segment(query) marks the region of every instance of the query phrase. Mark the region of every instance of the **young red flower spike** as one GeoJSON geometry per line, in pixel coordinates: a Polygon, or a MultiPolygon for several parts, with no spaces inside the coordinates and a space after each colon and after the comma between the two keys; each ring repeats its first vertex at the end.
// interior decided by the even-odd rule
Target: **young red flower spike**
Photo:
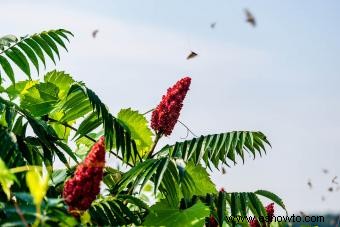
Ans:
{"type": "Polygon", "coordinates": [[[256,219],[254,219],[250,221],[249,224],[250,227],[261,227],[259,223],[256,219]]]}
{"type": "Polygon", "coordinates": [[[272,222],[274,215],[274,203],[270,203],[270,204],[266,206],[266,210],[269,222],[272,222]]]}
{"type": "Polygon", "coordinates": [[[214,217],[213,215],[210,215],[208,223],[208,225],[206,226],[211,227],[218,227],[218,223],[214,217]]]}
{"type": "MultiPolygon", "coordinates": [[[[274,215],[274,203],[271,203],[265,207],[267,215],[267,217],[264,217],[266,222],[267,222],[264,226],[268,225],[272,222],[274,215]]],[[[250,227],[261,227],[261,226],[257,220],[255,219],[249,222],[250,227]]]]}
{"type": "Polygon", "coordinates": [[[167,136],[171,134],[176,123],[178,119],[183,105],[183,101],[189,89],[191,81],[191,77],[185,77],[180,80],[172,87],[167,90],[167,94],[163,96],[161,101],[154,111],[152,113],[151,123],[151,127],[159,134],[163,134],[163,135],[167,136]]]}
{"type": "Polygon", "coordinates": [[[105,146],[104,137],[101,137],[98,142],[94,144],[91,150],[87,156],[82,164],[78,165],[75,172],[74,176],[65,182],[64,186],[63,195],[65,202],[69,207],[69,211],[76,216],[78,216],[79,211],[87,210],[90,206],[93,200],[95,200],[100,191],[100,183],[103,177],[103,170],[105,163],[105,146]]]}

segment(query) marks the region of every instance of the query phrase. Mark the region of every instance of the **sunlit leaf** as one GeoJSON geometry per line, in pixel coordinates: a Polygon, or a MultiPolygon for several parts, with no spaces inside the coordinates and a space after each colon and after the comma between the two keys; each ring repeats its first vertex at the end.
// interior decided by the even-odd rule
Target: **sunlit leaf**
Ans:
{"type": "Polygon", "coordinates": [[[71,85],[74,81],[70,75],[62,71],[58,71],[54,70],[52,71],[47,73],[44,77],[44,81],[47,82],[51,83],[55,85],[59,88],[59,91],[58,96],[61,100],[65,98],[69,89],[71,85]]]}
{"type": "Polygon", "coordinates": [[[208,217],[210,212],[209,207],[205,206],[203,203],[199,202],[191,207],[184,210],[180,210],[176,208],[169,207],[165,200],[160,200],[162,201],[158,202],[150,208],[150,214],[146,218],[143,224],[145,226],[172,226],[176,227],[176,226],[180,227],[185,226],[204,226],[205,217],[208,217]]]}
{"type": "Polygon", "coordinates": [[[16,179],[15,175],[12,174],[7,168],[5,164],[1,158],[0,159],[0,183],[5,194],[6,194],[8,201],[10,198],[10,189],[16,179]]]}
{"type": "Polygon", "coordinates": [[[121,109],[117,116],[118,120],[123,123],[131,133],[131,138],[135,140],[137,148],[137,149],[140,153],[141,156],[144,156],[150,149],[152,145],[152,138],[153,134],[148,126],[148,122],[144,116],[136,111],[132,110],[130,108],[126,109],[121,109]]]}
{"type": "Polygon", "coordinates": [[[200,164],[196,165],[195,166],[193,162],[188,162],[185,168],[186,173],[191,177],[195,184],[191,186],[193,187],[192,195],[204,195],[204,196],[208,193],[217,193],[216,187],[215,185],[210,178],[210,177],[206,169],[201,166],[200,164]]]}
{"type": "Polygon", "coordinates": [[[34,205],[35,204],[39,206],[41,203],[46,194],[48,187],[48,182],[49,178],[48,175],[42,176],[40,172],[35,168],[34,170],[31,170],[27,172],[26,177],[26,183],[29,189],[34,201],[34,205]]]}
{"type": "Polygon", "coordinates": [[[27,91],[28,92],[21,96],[21,106],[26,109],[30,111],[34,116],[42,116],[51,112],[58,101],[58,94],[59,90],[58,87],[51,83],[40,83],[35,85],[27,90],[27,91]]]}
{"type": "Polygon", "coordinates": [[[6,90],[7,93],[12,100],[19,96],[20,95],[25,95],[23,94],[27,93],[28,89],[32,87],[38,83],[38,81],[34,80],[28,80],[24,81],[20,81],[18,82],[14,85],[9,86],[6,90]]]}

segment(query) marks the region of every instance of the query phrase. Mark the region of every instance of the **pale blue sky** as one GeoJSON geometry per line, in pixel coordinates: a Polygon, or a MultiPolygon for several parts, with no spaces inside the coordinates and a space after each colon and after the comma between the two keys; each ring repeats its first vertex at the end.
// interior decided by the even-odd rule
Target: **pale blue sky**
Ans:
{"type": "MultiPolygon", "coordinates": [[[[234,130],[260,130],[267,134],[273,146],[266,157],[253,160],[249,157],[244,165],[240,164],[228,170],[226,175],[212,174],[218,186],[230,191],[252,191],[259,188],[273,191],[283,198],[290,212],[303,211],[307,213],[313,211],[327,211],[340,212],[340,191],[331,193],[327,191],[333,176],[340,175],[340,147],[339,142],[340,120],[340,90],[340,61],[338,55],[340,51],[340,1],[329,1],[250,1],[231,0],[211,1],[196,0],[186,1],[173,0],[169,1],[106,0],[96,1],[37,1],[0,0],[1,26],[1,35],[9,34],[22,35],[62,27],[69,29],[77,35],[70,44],[69,53],[64,52],[57,68],[71,73],[76,79],[84,81],[100,95],[114,114],[122,107],[132,107],[144,111],[156,106],[167,87],[184,75],[192,76],[192,89],[187,97],[181,118],[197,135],[234,130]],[[258,26],[254,29],[244,22],[243,8],[249,8],[258,20],[258,26]],[[184,60],[190,50],[196,51],[200,56],[190,61],[184,60]],[[97,39],[92,39],[91,31],[99,28],[97,39]],[[314,186],[312,190],[307,189],[307,181],[310,177],[314,186]],[[327,176],[321,172],[321,168],[328,168],[330,172],[327,176]],[[209,28],[210,22],[217,22],[215,30],[209,28]],[[321,202],[321,196],[325,196],[326,202],[321,202]]],[[[182,126],[176,126],[176,133],[164,142],[173,142],[187,133],[182,126]]]]}

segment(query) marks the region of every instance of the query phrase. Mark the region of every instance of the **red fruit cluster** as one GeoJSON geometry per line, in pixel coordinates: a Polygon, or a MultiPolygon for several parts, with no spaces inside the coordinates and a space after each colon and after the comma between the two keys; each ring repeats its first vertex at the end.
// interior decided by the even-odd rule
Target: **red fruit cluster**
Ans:
{"type": "Polygon", "coordinates": [[[170,135],[178,119],[183,105],[183,101],[189,89],[191,81],[191,77],[185,77],[180,80],[172,87],[167,90],[167,94],[163,96],[161,101],[152,114],[151,122],[151,126],[157,133],[162,134],[166,136],[170,135]]]}
{"type": "MultiPolygon", "coordinates": [[[[269,218],[265,218],[266,222],[268,219],[268,227],[270,223],[271,223],[274,216],[274,203],[270,203],[272,204],[267,205],[265,209],[266,209],[267,217],[269,218]]],[[[249,222],[250,227],[261,227],[261,226],[257,220],[255,219],[249,222]]],[[[266,226],[265,223],[264,226],[266,226]]]]}
{"type": "Polygon", "coordinates": [[[76,216],[79,211],[87,210],[90,206],[93,200],[95,200],[100,191],[100,183],[103,177],[103,170],[105,163],[105,146],[104,137],[101,137],[98,142],[94,144],[91,150],[85,159],[83,163],[77,166],[74,176],[65,182],[64,186],[63,195],[65,202],[69,207],[69,211],[76,216]]]}

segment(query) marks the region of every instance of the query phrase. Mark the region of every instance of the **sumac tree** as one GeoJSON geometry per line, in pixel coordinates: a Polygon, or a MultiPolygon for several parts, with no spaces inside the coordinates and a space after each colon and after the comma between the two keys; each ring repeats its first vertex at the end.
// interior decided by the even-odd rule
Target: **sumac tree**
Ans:
{"type": "Polygon", "coordinates": [[[57,29],[19,38],[9,35],[0,38],[0,171],[0,223],[4,226],[52,226],[56,225],[71,226],[83,225],[118,226],[122,225],[169,226],[211,226],[236,225],[269,226],[269,222],[260,221],[261,216],[273,215],[273,203],[265,208],[259,197],[265,197],[285,209],[283,202],[279,197],[269,191],[261,190],[253,192],[229,192],[222,190],[218,191],[209,176],[209,170],[237,164],[240,160],[244,161],[246,152],[255,157],[264,153],[270,144],[263,132],[253,131],[234,131],[196,137],[164,146],[158,149],[156,145],[164,136],[170,136],[177,122],[191,83],[191,78],[185,77],[169,88],[158,105],[146,115],[130,108],[120,110],[117,116],[112,115],[108,108],[94,92],[81,81],[75,81],[67,72],[52,70],[39,79],[37,75],[50,59],[54,64],[61,54],[60,48],[67,49],[67,44],[73,33],[63,29],[57,29]],[[254,214],[257,220],[250,222],[227,218],[254,214]],[[27,80],[16,81],[16,68],[20,70],[27,76],[27,80]],[[110,157],[125,168],[117,168],[104,159],[110,157]],[[147,117],[151,118],[150,124],[147,117]]]}

